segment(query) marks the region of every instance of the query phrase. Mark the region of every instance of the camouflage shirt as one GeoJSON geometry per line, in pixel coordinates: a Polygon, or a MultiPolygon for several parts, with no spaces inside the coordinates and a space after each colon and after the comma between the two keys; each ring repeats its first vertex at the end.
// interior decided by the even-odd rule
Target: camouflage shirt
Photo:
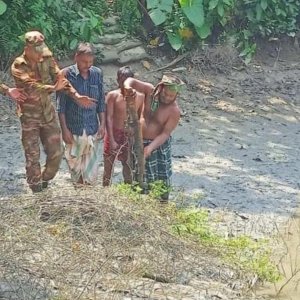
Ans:
{"type": "Polygon", "coordinates": [[[3,85],[0,81],[0,93],[4,95],[6,94],[9,88],[4,84],[3,85]]]}
{"type": "MultiPolygon", "coordinates": [[[[53,56],[44,57],[42,62],[38,63],[33,67],[27,59],[24,53],[22,55],[16,58],[11,67],[11,71],[15,81],[16,87],[23,89],[28,96],[24,102],[18,104],[18,114],[23,116],[23,118],[38,119],[44,118],[45,122],[50,122],[55,116],[55,110],[50,98],[51,91],[49,89],[49,85],[53,85],[56,81],[60,70],[53,56]]],[[[69,84],[63,91],[73,98],[76,92],[76,90],[69,84]]]]}

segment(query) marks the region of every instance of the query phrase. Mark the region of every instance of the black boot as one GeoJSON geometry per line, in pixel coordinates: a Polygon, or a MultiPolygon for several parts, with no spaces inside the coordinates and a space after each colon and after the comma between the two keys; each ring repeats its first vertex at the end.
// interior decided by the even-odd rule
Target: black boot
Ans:
{"type": "Polygon", "coordinates": [[[33,193],[37,193],[42,191],[42,185],[43,184],[40,183],[36,184],[30,185],[30,187],[33,193]]]}
{"type": "Polygon", "coordinates": [[[160,202],[163,203],[167,203],[169,199],[169,192],[166,192],[160,196],[160,202]]]}
{"type": "Polygon", "coordinates": [[[42,181],[42,188],[45,189],[48,187],[48,181],[42,181]]]}

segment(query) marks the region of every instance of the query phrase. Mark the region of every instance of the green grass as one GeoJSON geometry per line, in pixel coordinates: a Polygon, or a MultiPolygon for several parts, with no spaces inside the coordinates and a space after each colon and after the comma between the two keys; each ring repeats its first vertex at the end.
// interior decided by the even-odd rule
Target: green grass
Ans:
{"type": "Polygon", "coordinates": [[[215,233],[210,225],[209,214],[207,210],[192,207],[186,208],[177,208],[175,204],[171,203],[162,210],[157,209],[157,201],[153,201],[167,190],[162,183],[159,181],[152,184],[148,195],[140,195],[141,189],[137,186],[133,187],[125,184],[120,184],[116,186],[118,191],[123,195],[134,201],[141,201],[146,204],[145,208],[152,214],[156,214],[159,218],[163,217],[170,226],[171,232],[181,238],[197,242],[203,246],[207,247],[216,253],[226,262],[248,272],[255,273],[261,281],[275,282],[280,279],[280,274],[276,266],[271,259],[272,253],[269,240],[265,239],[254,240],[250,236],[242,235],[237,237],[225,238],[215,233]]]}
{"type": "Polygon", "coordinates": [[[196,240],[203,245],[213,248],[224,260],[246,271],[255,273],[262,281],[275,282],[280,279],[280,273],[274,264],[271,259],[272,252],[268,240],[265,239],[255,240],[248,236],[243,235],[241,236],[229,238],[225,238],[214,233],[209,224],[207,210],[191,208],[189,209],[184,209],[176,210],[175,215],[175,223],[171,225],[172,232],[182,237],[189,238],[196,240]]]}

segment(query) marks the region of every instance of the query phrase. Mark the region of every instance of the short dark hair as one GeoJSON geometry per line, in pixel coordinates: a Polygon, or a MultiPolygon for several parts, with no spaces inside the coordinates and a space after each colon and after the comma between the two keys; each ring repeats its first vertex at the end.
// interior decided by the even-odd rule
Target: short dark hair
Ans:
{"type": "Polygon", "coordinates": [[[122,78],[126,77],[124,78],[134,77],[134,73],[133,72],[129,66],[124,66],[120,68],[119,69],[117,73],[117,77],[118,79],[122,78]]]}
{"type": "Polygon", "coordinates": [[[90,55],[94,55],[94,48],[91,43],[85,42],[81,42],[77,47],[76,51],[76,55],[86,54],[90,55]]]}

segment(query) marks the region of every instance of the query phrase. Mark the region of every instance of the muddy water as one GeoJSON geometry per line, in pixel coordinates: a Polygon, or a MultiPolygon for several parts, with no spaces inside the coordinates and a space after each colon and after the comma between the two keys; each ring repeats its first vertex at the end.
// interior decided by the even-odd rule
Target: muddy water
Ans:
{"type": "Polygon", "coordinates": [[[284,246],[283,253],[279,262],[279,269],[283,277],[279,282],[274,285],[270,284],[266,285],[257,291],[257,294],[260,295],[268,296],[272,299],[289,300],[300,300],[300,207],[297,214],[288,222],[285,230],[280,234],[280,239],[284,246]]]}

